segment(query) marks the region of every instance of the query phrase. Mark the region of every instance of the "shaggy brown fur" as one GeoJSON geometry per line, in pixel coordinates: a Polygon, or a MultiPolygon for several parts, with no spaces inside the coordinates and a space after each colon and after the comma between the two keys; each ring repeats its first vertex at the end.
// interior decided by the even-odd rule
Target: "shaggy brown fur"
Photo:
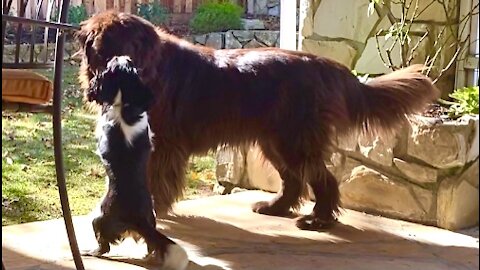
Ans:
{"type": "Polygon", "coordinates": [[[157,101],[149,113],[151,126],[155,135],[155,150],[149,163],[149,176],[157,213],[167,211],[184,190],[184,171],[189,155],[203,153],[222,144],[237,145],[250,142],[257,142],[267,159],[277,168],[283,180],[283,189],[272,202],[259,202],[252,207],[256,212],[272,215],[286,215],[292,207],[297,207],[308,182],[317,200],[312,214],[300,218],[296,223],[300,228],[314,229],[333,223],[339,208],[339,194],[337,182],[332,174],[327,170],[323,161],[334,132],[347,133],[357,128],[389,130],[406,119],[405,115],[419,111],[439,94],[429,79],[419,72],[420,67],[412,67],[378,78],[367,84],[360,83],[347,67],[335,61],[305,53],[272,48],[252,49],[218,50],[193,45],[155,28],[148,22],[133,15],[109,12],[94,16],[82,24],[77,36],[83,48],[84,56],[80,77],[86,89],[93,74],[104,69],[107,61],[117,55],[129,55],[140,69],[141,78],[154,92],[157,101]]]}

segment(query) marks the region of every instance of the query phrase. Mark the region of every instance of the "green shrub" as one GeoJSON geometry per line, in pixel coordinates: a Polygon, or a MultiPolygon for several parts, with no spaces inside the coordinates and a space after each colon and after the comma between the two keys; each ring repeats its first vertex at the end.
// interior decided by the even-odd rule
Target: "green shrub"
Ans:
{"type": "Polygon", "coordinates": [[[191,28],[193,32],[198,33],[204,33],[220,31],[224,31],[232,29],[241,29],[242,25],[241,16],[243,12],[243,8],[236,4],[225,1],[220,1],[216,2],[212,1],[211,2],[207,2],[199,6],[196,11],[195,14],[190,23],[191,28]]]}
{"type": "Polygon", "coordinates": [[[461,117],[462,115],[469,114],[479,114],[479,89],[478,85],[473,87],[466,87],[456,90],[452,93],[448,95],[453,99],[455,100],[450,104],[449,113],[450,117],[455,118],[461,117]]]}
{"type": "Polygon", "coordinates": [[[74,6],[70,6],[68,12],[68,20],[67,22],[74,25],[79,25],[80,23],[88,18],[88,14],[85,5],[81,4],[82,5],[74,6]]]}
{"type": "Polygon", "coordinates": [[[156,25],[160,25],[165,24],[165,23],[168,19],[168,10],[160,4],[158,0],[156,0],[150,3],[142,3],[137,5],[137,14],[141,17],[147,20],[156,25]]]}

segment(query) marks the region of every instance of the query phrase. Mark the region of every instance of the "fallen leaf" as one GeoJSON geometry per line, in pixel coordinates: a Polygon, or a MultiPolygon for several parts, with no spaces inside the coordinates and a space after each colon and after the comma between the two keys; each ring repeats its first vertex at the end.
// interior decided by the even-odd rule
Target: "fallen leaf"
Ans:
{"type": "Polygon", "coordinates": [[[6,157],[6,162],[8,165],[12,165],[13,163],[13,159],[9,157],[6,157]]]}

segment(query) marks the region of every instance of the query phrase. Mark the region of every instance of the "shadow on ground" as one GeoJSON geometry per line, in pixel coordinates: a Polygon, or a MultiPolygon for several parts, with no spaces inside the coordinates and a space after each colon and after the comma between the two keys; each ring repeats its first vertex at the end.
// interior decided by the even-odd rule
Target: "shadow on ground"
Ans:
{"type": "MultiPolygon", "coordinates": [[[[180,202],[173,211],[177,214],[158,221],[158,228],[187,249],[191,260],[188,269],[209,269],[213,270],[228,269],[242,270],[265,269],[279,270],[294,269],[351,269],[364,270],[386,269],[393,270],[416,269],[432,270],[453,269],[479,269],[479,255],[478,238],[468,236],[432,227],[367,215],[354,211],[347,210],[340,218],[340,223],[324,232],[302,231],[295,227],[293,218],[272,217],[251,213],[249,205],[255,201],[269,199],[273,195],[255,191],[249,191],[226,196],[214,196],[206,198],[180,202]]],[[[3,227],[2,240],[5,264],[16,269],[74,269],[66,238],[63,225],[63,220],[50,221],[3,227]],[[27,262],[24,268],[16,265],[18,260],[27,262]]],[[[146,245],[125,240],[121,245],[114,247],[108,255],[109,259],[84,258],[86,269],[156,269],[139,260],[146,254],[146,245]]],[[[89,219],[84,216],[74,218],[79,243],[81,250],[94,249],[96,245],[89,219]]],[[[302,211],[308,212],[309,203],[302,211]]]]}

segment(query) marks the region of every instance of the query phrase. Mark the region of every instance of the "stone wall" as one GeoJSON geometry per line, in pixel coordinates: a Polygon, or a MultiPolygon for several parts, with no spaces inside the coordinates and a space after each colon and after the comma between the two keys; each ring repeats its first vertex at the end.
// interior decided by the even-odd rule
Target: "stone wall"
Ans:
{"type": "MultiPolygon", "coordinates": [[[[257,48],[258,47],[279,47],[279,31],[261,30],[231,30],[226,32],[218,32],[184,37],[184,39],[196,44],[208,46],[217,49],[257,48]]],[[[42,62],[46,58],[50,61],[54,60],[55,54],[54,56],[55,44],[53,43],[48,43],[47,47],[43,44],[36,44],[34,48],[34,54],[33,58],[35,62],[42,62]]],[[[69,60],[79,49],[77,42],[67,42],[65,46],[64,60],[69,60]]],[[[19,62],[29,62],[31,46],[28,44],[22,44],[20,47],[19,62]]],[[[3,60],[5,62],[14,62],[15,49],[15,45],[5,45],[3,60]]]]}
{"type": "MultiPolygon", "coordinates": [[[[54,61],[55,55],[55,43],[48,43],[46,47],[44,44],[35,44],[33,58],[35,62],[45,62],[45,58],[49,61],[54,61]]],[[[15,58],[15,52],[16,50],[15,45],[4,45],[4,52],[2,61],[6,63],[13,63],[15,58]]],[[[78,44],[75,42],[66,42],[64,49],[64,59],[66,60],[71,59],[74,54],[79,50],[78,44]]],[[[30,56],[31,46],[28,44],[21,44],[19,50],[19,62],[30,62],[30,56]]]]}
{"type": "MultiPolygon", "coordinates": [[[[378,53],[375,35],[380,29],[387,30],[401,15],[400,6],[392,1],[384,1],[390,4],[394,18],[386,16],[386,4],[371,15],[367,16],[369,0],[305,0],[300,11],[302,19],[300,32],[301,36],[299,46],[301,50],[318,55],[330,57],[344,64],[360,73],[377,74],[382,74],[390,71],[383,63],[378,53]]],[[[448,39],[447,45],[452,42],[451,31],[457,31],[458,26],[454,25],[441,33],[441,29],[448,24],[443,7],[438,0],[432,2],[413,24],[410,34],[412,38],[411,44],[415,44],[425,32],[429,32],[427,38],[420,43],[412,63],[423,63],[426,55],[434,53],[434,42],[437,35],[441,35],[440,44],[448,39]]],[[[454,66],[443,75],[441,80],[436,84],[445,92],[452,92],[454,84],[454,66]]],[[[444,67],[453,55],[455,50],[446,46],[442,53],[435,63],[435,67],[444,67]]],[[[445,1],[452,22],[458,19],[459,0],[445,1]]],[[[385,40],[384,36],[379,36],[379,46],[384,51],[391,46],[392,39],[385,40]]],[[[400,63],[400,46],[395,45],[392,50],[393,62],[397,64],[400,63]]],[[[433,1],[427,0],[418,0],[420,11],[433,1]]],[[[383,54],[385,60],[387,55],[383,54]]]]}
{"type": "MultiPolygon", "coordinates": [[[[434,122],[432,118],[417,117],[399,133],[386,139],[378,137],[372,138],[363,135],[355,134],[348,138],[338,138],[337,149],[326,162],[328,168],[336,177],[339,183],[343,206],[351,209],[452,229],[459,229],[478,224],[479,194],[478,186],[479,168],[478,154],[479,148],[479,120],[478,116],[465,116],[456,121],[434,122]]],[[[222,186],[221,192],[227,193],[235,186],[278,192],[281,184],[280,176],[270,163],[265,161],[259,148],[246,146],[235,149],[219,149],[217,156],[217,178],[222,186]]]]}
{"type": "Polygon", "coordinates": [[[247,0],[247,14],[255,15],[259,15],[280,16],[280,0],[247,0]]]}
{"type": "Polygon", "coordinates": [[[279,47],[279,31],[259,30],[231,30],[224,32],[217,32],[199,35],[190,36],[183,38],[195,44],[203,45],[218,49],[230,49],[247,48],[270,47],[279,47]]]}

